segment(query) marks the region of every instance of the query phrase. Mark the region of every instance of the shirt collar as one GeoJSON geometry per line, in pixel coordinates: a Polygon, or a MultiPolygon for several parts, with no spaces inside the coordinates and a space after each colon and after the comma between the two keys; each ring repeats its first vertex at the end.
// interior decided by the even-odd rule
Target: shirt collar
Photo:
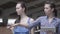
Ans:
{"type": "MultiPolygon", "coordinates": [[[[56,20],[56,17],[53,17],[53,20],[56,20]]],[[[46,16],[46,19],[48,19],[48,16],[46,16]]]]}

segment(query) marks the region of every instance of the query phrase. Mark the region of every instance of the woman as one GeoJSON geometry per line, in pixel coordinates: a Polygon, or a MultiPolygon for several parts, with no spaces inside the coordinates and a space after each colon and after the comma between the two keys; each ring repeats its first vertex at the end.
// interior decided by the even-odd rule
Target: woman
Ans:
{"type": "MultiPolygon", "coordinates": [[[[37,26],[39,23],[41,24],[40,27],[44,26],[45,28],[45,26],[48,27],[57,27],[57,31],[59,31],[58,28],[59,30],[58,26],[59,28],[60,19],[58,18],[57,17],[57,11],[54,3],[52,2],[47,1],[44,5],[44,11],[46,16],[39,17],[39,18],[30,25],[26,24],[20,23],[20,26],[24,26],[30,29],[33,27],[37,26]]],[[[50,32],[50,34],[54,34],[50,31],[46,31],[48,32],[44,31],[43,32],[41,31],[40,30],[40,34],[48,34],[46,33],[50,32]]],[[[58,32],[54,32],[57,33],[58,34],[58,32]]]]}
{"type": "Polygon", "coordinates": [[[20,1],[22,2],[18,2],[16,6],[16,11],[19,16],[20,17],[16,20],[15,24],[11,25],[10,29],[13,30],[14,34],[29,34],[30,30],[31,29],[28,29],[22,26],[17,25],[20,23],[21,23],[30,25],[32,21],[33,23],[34,20],[33,19],[29,17],[25,14],[26,10],[26,6],[24,2],[20,1]],[[16,25],[18,26],[15,26],[16,25]],[[13,26],[14,26],[14,27],[13,28],[13,26]]]}

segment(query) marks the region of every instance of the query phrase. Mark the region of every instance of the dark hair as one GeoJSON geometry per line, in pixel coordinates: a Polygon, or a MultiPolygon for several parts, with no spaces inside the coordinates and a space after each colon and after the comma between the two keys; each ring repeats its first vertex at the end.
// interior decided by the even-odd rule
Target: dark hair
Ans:
{"type": "Polygon", "coordinates": [[[20,15],[19,14],[15,22],[15,23],[19,23],[21,18],[20,19],[20,15]]]}
{"type": "Polygon", "coordinates": [[[54,12],[55,17],[57,17],[57,13],[56,4],[55,6],[54,2],[50,1],[46,1],[45,4],[50,4],[50,7],[53,8],[54,8],[53,14],[54,12]]]}
{"type": "Polygon", "coordinates": [[[24,8],[25,8],[25,12],[26,14],[27,6],[26,8],[26,3],[24,1],[20,1],[16,4],[21,4],[21,7],[24,8]]]}

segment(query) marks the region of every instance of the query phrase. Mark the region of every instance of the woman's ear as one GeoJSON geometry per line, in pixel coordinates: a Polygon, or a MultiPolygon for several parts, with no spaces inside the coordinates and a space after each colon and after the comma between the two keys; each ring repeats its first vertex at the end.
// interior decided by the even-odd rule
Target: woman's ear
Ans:
{"type": "Polygon", "coordinates": [[[52,8],[52,11],[54,11],[54,8],[52,8]]]}

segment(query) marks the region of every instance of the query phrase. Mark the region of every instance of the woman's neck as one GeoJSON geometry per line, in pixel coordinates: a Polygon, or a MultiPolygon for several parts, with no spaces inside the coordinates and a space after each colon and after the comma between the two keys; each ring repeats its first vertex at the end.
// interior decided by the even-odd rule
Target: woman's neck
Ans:
{"type": "Polygon", "coordinates": [[[48,19],[50,19],[56,16],[53,15],[55,14],[50,14],[48,17],[48,19]]]}
{"type": "Polygon", "coordinates": [[[52,14],[51,13],[48,17],[49,24],[50,23],[52,23],[52,19],[53,20],[55,16],[52,14]]]}
{"type": "Polygon", "coordinates": [[[21,19],[27,18],[27,15],[26,14],[22,14],[21,17],[21,19]]]}

